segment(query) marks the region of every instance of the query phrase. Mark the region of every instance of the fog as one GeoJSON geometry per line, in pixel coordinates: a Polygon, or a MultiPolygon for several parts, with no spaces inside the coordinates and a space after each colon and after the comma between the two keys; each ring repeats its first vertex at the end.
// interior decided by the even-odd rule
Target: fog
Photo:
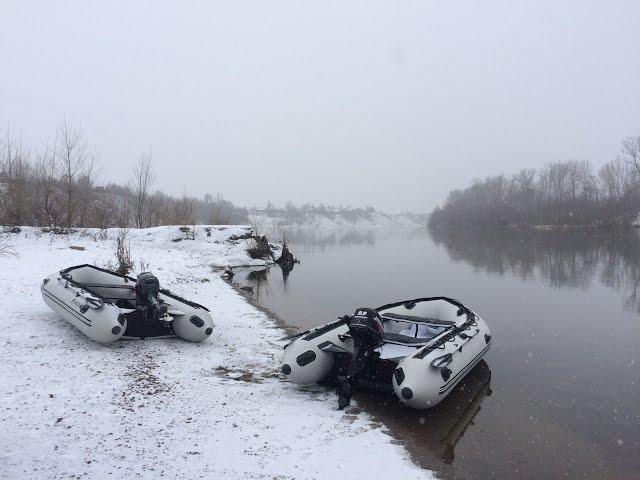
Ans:
{"type": "Polygon", "coordinates": [[[473,179],[565,159],[590,160],[596,167],[616,156],[623,136],[640,134],[640,1],[620,1],[348,2],[324,2],[55,2],[3,1],[0,16],[0,127],[19,132],[28,144],[40,144],[51,138],[63,118],[81,127],[99,155],[100,180],[125,182],[140,154],[151,149],[159,187],[176,195],[186,189],[190,195],[221,192],[227,199],[246,205],[282,204],[286,201],[373,206],[385,210],[426,212],[442,201],[450,189],[463,186],[473,179]]]}

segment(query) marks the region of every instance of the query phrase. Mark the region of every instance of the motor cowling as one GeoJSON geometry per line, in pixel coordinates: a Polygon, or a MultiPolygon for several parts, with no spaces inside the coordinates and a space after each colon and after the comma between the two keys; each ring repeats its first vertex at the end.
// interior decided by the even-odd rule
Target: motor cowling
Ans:
{"type": "Polygon", "coordinates": [[[381,318],[379,314],[376,310],[368,308],[359,308],[351,318],[349,322],[349,332],[356,346],[361,346],[366,349],[374,349],[382,343],[384,330],[381,318]]]}
{"type": "Polygon", "coordinates": [[[136,287],[135,285],[136,303],[139,308],[143,309],[147,312],[145,316],[148,322],[157,322],[167,314],[169,308],[158,297],[160,290],[159,280],[151,272],[143,272],[137,276],[136,287]]]}

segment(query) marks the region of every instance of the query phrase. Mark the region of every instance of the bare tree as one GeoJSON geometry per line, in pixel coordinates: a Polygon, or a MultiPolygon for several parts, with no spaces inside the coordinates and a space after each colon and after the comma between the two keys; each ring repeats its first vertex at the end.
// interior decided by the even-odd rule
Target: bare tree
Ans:
{"type": "Polygon", "coordinates": [[[640,136],[629,136],[624,139],[622,143],[622,153],[623,157],[627,163],[631,165],[635,170],[637,175],[640,176],[640,136]]]}
{"type": "Polygon", "coordinates": [[[118,210],[116,204],[116,200],[102,187],[98,187],[94,196],[94,200],[92,204],[92,222],[91,226],[101,229],[105,229],[114,225],[117,225],[117,218],[118,210]]]}
{"type": "Polygon", "coordinates": [[[205,203],[209,211],[208,222],[213,225],[222,225],[229,224],[231,217],[231,208],[234,206],[224,199],[220,193],[218,193],[215,200],[211,200],[210,198],[208,204],[205,197],[205,203]]]}
{"type": "Polygon", "coordinates": [[[254,237],[259,237],[263,235],[264,223],[264,216],[255,206],[249,210],[248,214],[248,218],[254,237]]]}
{"type": "Polygon", "coordinates": [[[609,199],[615,202],[620,202],[630,186],[631,176],[631,165],[620,158],[618,158],[607,163],[600,169],[599,174],[605,195],[609,199]]]}
{"type": "Polygon", "coordinates": [[[147,215],[149,191],[155,181],[155,175],[152,169],[152,160],[151,151],[147,154],[143,153],[137,163],[133,170],[131,183],[131,187],[133,195],[132,200],[132,207],[135,224],[137,228],[144,228],[147,215]]]}
{"type": "Polygon", "coordinates": [[[182,197],[176,202],[175,207],[175,215],[176,223],[182,225],[189,225],[195,223],[194,216],[194,206],[195,202],[193,198],[189,197],[187,193],[186,186],[183,192],[182,197]]]}
{"type": "Polygon", "coordinates": [[[169,219],[168,212],[168,198],[164,193],[157,191],[148,198],[147,219],[147,225],[152,226],[164,225],[168,223],[169,219]]]}
{"type": "Polygon", "coordinates": [[[213,219],[215,223],[246,222],[246,209],[237,207],[219,195],[215,200],[210,194],[205,201],[189,197],[185,191],[180,199],[158,191],[151,195],[151,189],[155,179],[151,166],[151,155],[142,155],[133,176],[134,181],[125,186],[111,183],[97,186],[94,180],[94,154],[88,150],[82,130],[73,128],[66,122],[62,122],[56,132],[55,141],[31,152],[28,148],[23,148],[20,139],[8,134],[0,139],[0,224],[46,226],[52,227],[60,232],[66,227],[98,227],[117,226],[122,227],[177,224],[191,225],[204,219],[213,219]]]}
{"type": "Polygon", "coordinates": [[[430,225],[472,226],[477,227],[509,225],[617,225],[625,223],[637,210],[640,199],[640,175],[636,174],[634,160],[640,151],[634,140],[626,140],[623,156],[604,165],[595,177],[588,161],[551,162],[540,171],[535,183],[535,170],[524,170],[517,173],[508,180],[501,176],[487,178],[483,180],[474,180],[468,188],[450,192],[443,206],[434,210],[430,218],[430,225]]]}
{"type": "Polygon", "coordinates": [[[56,149],[55,144],[51,146],[47,144],[44,149],[37,154],[34,169],[34,195],[33,197],[36,223],[40,225],[45,225],[56,228],[60,223],[59,192],[56,177],[56,160],[55,155],[56,149]]]}
{"type": "Polygon", "coordinates": [[[64,193],[63,218],[63,226],[68,228],[74,226],[77,214],[82,202],[86,202],[87,198],[82,198],[79,186],[80,179],[89,184],[92,182],[94,162],[94,154],[89,151],[82,129],[73,127],[64,120],[58,129],[56,140],[56,160],[59,171],[64,193]]]}
{"type": "Polygon", "coordinates": [[[28,154],[23,150],[21,141],[13,139],[8,132],[5,138],[1,143],[0,148],[0,179],[2,183],[0,190],[0,206],[2,213],[2,220],[4,224],[21,225],[28,223],[31,219],[27,220],[28,212],[27,203],[31,200],[28,196],[27,191],[27,185],[30,172],[30,164],[28,158],[28,154]]]}

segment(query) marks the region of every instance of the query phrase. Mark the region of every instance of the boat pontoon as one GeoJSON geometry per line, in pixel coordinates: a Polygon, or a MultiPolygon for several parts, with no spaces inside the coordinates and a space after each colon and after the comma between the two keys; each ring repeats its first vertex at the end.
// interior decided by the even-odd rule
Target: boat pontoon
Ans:
{"type": "Polygon", "coordinates": [[[41,286],[41,290],[45,303],[55,312],[96,342],[107,344],[122,338],[127,339],[176,336],[192,342],[204,341],[213,332],[213,324],[208,308],[180,297],[160,287],[158,279],[149,272],[140,273],[136,279],[91,265],[79,265],[59,271],[44,279],[41,286]]]}
{"type": "Polygon", "coordinates": [[[339,407],[344,408],[350,401],[352,390],[360,386],[393,390],[402,403],[414,408],[423,409],[437,405],[483,357],[490,347],[491,335],[486,323],[472,310],[456,300],[445,297],[432,297],[404,301],[385,305],[374,309],[358,308],[353,316],[344,316],[335,321],[287,338],[292,341],[285,347],[281,371],[291,381],[304,385],[336,380],[340,391],[339,407]]]}

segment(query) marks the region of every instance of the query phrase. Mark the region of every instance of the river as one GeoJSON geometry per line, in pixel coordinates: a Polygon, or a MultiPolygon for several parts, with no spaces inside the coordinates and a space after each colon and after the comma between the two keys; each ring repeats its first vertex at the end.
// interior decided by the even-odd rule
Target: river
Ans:
{"type": "Polygon", "coordinates": [[[287,232],[288,245],[301,262],[287,276],[278,268],[239,271],[234,280],[241,286],[251,286],[253,299],[289,325],[303,330],[365,306],[374,307],[397,300],[442,295],[457,298],[484,317],[492,331],[492,348],[483,360],[444,402],[431,411],[417,412],[403,407],[392,397],[364,392],[356,397],[359,407],[365,409],[398,441],[404,444],[415,462],[445,478],[640,478],[640,236],[638,232],[608,233],[582,230],[466,232],[429,231],[425,228],[379,229],[366,230],[292,229],[287,232]]]}

